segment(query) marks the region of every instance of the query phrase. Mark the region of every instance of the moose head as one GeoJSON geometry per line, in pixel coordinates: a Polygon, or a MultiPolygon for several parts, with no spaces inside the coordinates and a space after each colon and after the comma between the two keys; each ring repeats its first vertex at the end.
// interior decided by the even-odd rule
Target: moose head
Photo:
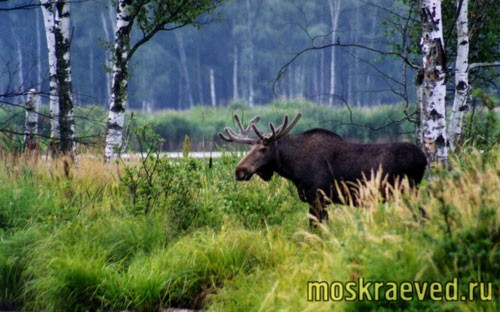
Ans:
{"type": "Polygon", "coordinates": [[[255,173],[260,176],[263,180],[267,181],[271,179],[274,171],[270,166],[275,157],[273,145],[276,141],[288,134],[295,126],[301,117],[302,113],[298,113],[289,125],[289,116],[285,114],[283,122],[279,127],[275,127],[272,122],[268,123],[271,132],[265,133],[258,128],[256,124],[261,118],[258,116],[253,117],[246,128],[242,125],[240,118],[235,113],[234,118],[239,129],[239,133],[237,133],[229,127],[224,128],[226,135],[219,133],[219,137],[225,141],[251,145],[251,149],[243,159],[238,164],[235,171],[235,176],[238,181],[249,180],[255,173]],[[253,132],[257,138],[250,137],[253,132]]]}

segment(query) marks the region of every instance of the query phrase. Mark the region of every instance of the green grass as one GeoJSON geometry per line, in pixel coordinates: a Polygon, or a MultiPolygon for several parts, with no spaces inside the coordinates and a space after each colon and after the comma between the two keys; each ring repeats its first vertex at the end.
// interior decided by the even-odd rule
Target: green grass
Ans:
{"type": "Polygon", "coordinates": [[[118,310],[157,311],[167,307],[184,307],[217,311],[349,311],[372,310],[498,311],[500,295],[500,221],[498,189],[500,182],[500,154],[497,147],[485,152],[473,150],[453,159],[452,171],[434,171],[432,180],[425,180],[418,194],[395,192],[392,199],[384,203],[372,191],[378,187],[375,182],[362,191],[361,208],[337,205],[329,207],[330,223],[314,230],[308,227],[307,205],[299,201],[294,185],[277,176],[268,183],[256,178],[244,183],[234,182],[233,171],[238,158],[227,155],[209,164],[208,160],[183,159],[175,160],[150,158],[143,162],[119,162],[105,165],[98,156],[81,157],[77,165],[64,172],[64,159],[49,161],[7,157],[0,163],[0,309],[21,309],[39,311],[59,311],[118,310]],[[347,282],[360,280],[385,282],[424,281],[446,283],[458,277],[460,294],[468,295],[467,282],[486,282],[492,284],[491,301],[431,301],[405,300],[352,301],[307,301],[307,281],[347,282]],[[423,220],[413,217],[418,208],[424,208],[430,218],[423,220]]]}

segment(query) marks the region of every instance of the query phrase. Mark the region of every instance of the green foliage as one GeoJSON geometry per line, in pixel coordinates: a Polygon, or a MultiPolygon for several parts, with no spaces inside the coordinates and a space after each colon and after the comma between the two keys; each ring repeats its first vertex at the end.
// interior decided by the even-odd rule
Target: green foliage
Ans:
{"type": "Polygon", "coordinates": [[[466,136],[465,138],[469,143],[469,144],[481,149],[488,149],[495,148],[500,140],[500,125],[499,114],[495,108],[500,102],[500,100],[488,93],[480,89],[472,90],[472,96],[475,97],[473,111],[469,114],[467,124],[466,122],[464,132],[466,136]],[[479,104],[477,108],[476,103],[479,104]]]}
{"type": "Polygon", "coordinates": [[[227,108],[198,107],[184,111],[163,111],[153,115],[147,115],[137,114],[139,120],[144,120],[151,123],[154,131],[166,141],[162,148],[167,151],[181,151],[185,135],[189,136],[192,149],[197,150],[206,150],[211,149],[210,142],[223,143],[217,138],[217,133],[223,131],[224,127],[234,125],[233,114],[239,114],[245,123],[255,115],[261,116],[260,128],[268,132],[267,123],[282,124],[284,114],[294,115],[298,112],[302,112],[303,116],[294,130],[295,133],[318,127],[325,128],[336,132],[343,137],[363,142],[410,140],[413,136],[413,124],[406,119],[401,107],[388,105],[370,109],[326,106],[302,100],[276,100],[268,105],[251,108],[238,101],[234,102],[227,108]]]}

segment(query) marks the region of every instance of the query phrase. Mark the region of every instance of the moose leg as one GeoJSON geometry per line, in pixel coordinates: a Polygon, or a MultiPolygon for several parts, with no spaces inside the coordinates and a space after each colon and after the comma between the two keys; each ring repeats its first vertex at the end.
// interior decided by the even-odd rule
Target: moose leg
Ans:
{"type": "Polygon", "coordinates": [[[316,204],[317,205],[309,205],[309,212],[310,216],[309,221],[311,227],[315,227],[318,222],[322,224],[324,220],[328,222],[328,213],[324,207],[316,204]]]}
{"type": "Polygon", "coordinates": [[[310,218],[310,225],[313,226],[315,222],[319,222],[328,221],[329,217],[326,208],[327,205],[332,203],[332,202],[321,189],[317,189],[314,199],[310,204],[309,211],[313,218],[310,218]]]}
{"type": "Polygon", "coordinates": [[[320,222],[321,222],[321,215],[319,210],[318,210],[316,205],[309,205],[309,215],[310,213],[309,220],[309,224],[311,228],[316,227],[317,223],[320,222]]]}

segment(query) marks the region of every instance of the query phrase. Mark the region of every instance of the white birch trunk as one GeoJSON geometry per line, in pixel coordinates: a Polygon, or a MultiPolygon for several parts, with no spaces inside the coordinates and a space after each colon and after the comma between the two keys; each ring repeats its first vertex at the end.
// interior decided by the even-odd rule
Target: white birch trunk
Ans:
{"type": "MultiPolygon", "coordinates": [[[[191,81],[188,68],[188,64],[186,52],[184,44],[183,39],[179,32],[174,32],[174,36],[175,36],[179,51],[180,61],[180,67],[184,82],[186,86],[185,92],[187,93],[187,98],[189,103],[189,107],[192,108],[194,107],[194,102],[192,94],[191,85],[191,81]]],[[[182,96],[179,97],[183,98],[182,96]]]]}
{"type": "Polygon", "coordinates": [[[70,44],[71,46],[70,29],[70,9],[68,0],[61,0],[56,2],[54,22],[54,32],[56,43],[56,61],[59,107],[60,144],[60,151],[65,154],[68,153],[72,155],[76,155],[75,129],[73,107],[71,67],[70,44]]]}
{"type": "Polygon", "coordinates": [[[253,27],[252,23],[251,12],[250,0],[246,0],[247,14],[247,30],[248,38],[247,38],[249,46],[249,55],[248,78],[248,84],[249,92],[248,99],[250,107],[253,107],[254,101],[254,96],[253,75],[254,77],[253,71],[254,59],[253,35],[253,30],[252,32],[253,27]]]}
{"type": "MultiPolygon", "coordinates": [[[[337,32],[339,19],[340,5],[340,0],[331,0],[329,2],[331,22],[332,24],[331,43],[335,44],[337,40],[337,32]]],[[[333,105],[335,94],[336,96],[336,51],[335,47],[332,47],[331,50],[330,75],[330,84],[329,105],[333,105]]]]}
{"type": "Polygon", "coordinates": [[[445,79],[445,55],[442,26],[441,0],[421,0],[421,12],[422,26],[421,49],[423,56],[423,69],[424,73],[423,86],[423,106],[424,130],[423,139],[424,150],[431,167],[438,165],[436,164],[446,165],[448,158],[446,126],[445,105],[446,86],[445,79]]]}
{"type": "MultiPolygon", "coordinates": [[[[358,55],[359,55],[358,49],[354,49],[351,51],[352,57],[352,62],[350,62],[350,66],[348,67],[348,71],[346,77],[348,81],[347,86],[347,98],[346,100],[348,104],[352,104],[356,103],[360,106],[359,96],[356,87],[357,83],[352,83],[359,80],[357,76],[360,72],[360,64],[358,55]]],[[[354,19],[353,17],[351,29],[362,29],[360,25],[361,24],[360,13],[361,9],[356,9],[354,19]]],[[[359,34],[355,31],[351,31],[350,38],[351,42],[358,43],[359,39],[359,34]]]]}
{"type": "Polygon", "coordinates": [[[318,71],[319,73],[319,99],[320,103],[325,103],[325,89],[324,91],[325,81],[324,83],[325,78],[324,69],[323,71],[325,60],[325,51],[322,49],[320,52],[320,59],[318,71]]]}
{"type": "Polygon", "coordinates": [[[211,68],[209,71],[210,81],[210,85],[211,103],[214,108],[216,105],[216,97],[215,86],[215,82],[214,69],[211,68]]]}
{"type": "Polygon", "coordinates": [[[53,154],[55,153],[60,138],[59,117],[59,103],[57,93],[57,85],[56,74],[57,76],[56,61],[55,39],[54,30],[54,5],[48,0],[40,0],[43,17],[48,53],[49,75],[50,75],[49,86],[49,101],[51,132],[50,136],[51,138],[50,147],[53,154]]]}
{"type": "Polygon", "coordinates": [[[26,150],[31,150],[35,149],[37,144],[38,124],[39,101],[39,97],[35,89],[30,89],[28,95],[26,106],[25,132],[23,145],[26,150]]]}
{"type": "Polygon", "coordinates": [[[198,103],[205,103],[204,96],[204,90],[203,77],[204,72],[201,65],[202,63],[202,59],[199,48],[198,50],[197,48],[197,55],[196,59],[197,73],[196,81],[198,94],[198,103]]]}
{"type": "Polygon", "coordinates": [[[238,49],[235,45],[233,51],[233,74],[232,78],[233,92],[233,100],[237,100],[239,98],[238,85],[238,49]]]}
{"type": "Polygon", "coordinates": [[[423,69],[419,69],[417,72],[416,79],[415,101],[416,107],[416,124],[415,128],[416,144],[422,149],[424,149],[423,144],[423,105],[423,69]]]}
{"type": "Polygon", "coordinates": [[[448,131],[449,145],[451,151],[455,151],[462,141],[462,131],[464,112],[468,110],[468,101],[470,86],[469,88],[468,69],[469,65],[468,61],[469,49],[468,22],[468,0],[457,0],[458,16],[456,24],[457,36],[457,54],[455,68],[455,87],[454,98],[448,131]]]}
{"type": "Polygon", "coordinates": [[[36,79],[40,84],[43,80],[42,67],[42,61],[41,63],[42,57],[42,41],[41,36],[42,38],[40,23],[40,14],[38,10],[35,11],[36,21],[36,37],[37,57],[37,65],[36,63],[37,69],[37,74],[36,79]]]}
{"type": "MultiPolygon", "coordinates": [[[[24,71],[23,64],[24,66],[23,53],[24,49],[22,47],[21,40],[18,35],[16,31],[11,28],[11,29],[13,33],[13,37],[16,44],[17,56],[18,67],[17,76],[17,88],[20,90],[24,90],[24,84],[25,86],[24,78],[24,74],[23,76],[24,71]]],[[[20,101],[22,101],[26,100],[24,96],[22,96],[22,100],[20,101]]]]}
{"type": "MultiPolygon", "coordinates": [[[[106,56],[105,60],[106,74],[105,72],[106,85],[105,104],[110,102],[111,95],[112,76],[111,72],[112,65],[111,56],[108,49],[106,49],[106,56]]],[[[108,17],[106,17],[104,11],[101,11],[101,21],[105,36],[105,39],[110,42],[113,40],[113,36],[114,35],[110,34],[115,32],[114,28],[114,24],[110,22],[108,24],[108,18],[110,21],[115,19],[111,11],[111,5],[108,13],[108,17]]]]}
{"type": "Polygon", "coordinates": [[[110,106],[107,124],[107,133],[104,157],[108,161],[112,158],[117,158],[123,146],[123,132],[125,113],[127,102],[128,68],[130,45],[130,36],[132,24],[131,23],[130,8],[131,0],[118,0],[116,24],[114,39],[115,37],[112,77],[112,85],[110,106]]]}

